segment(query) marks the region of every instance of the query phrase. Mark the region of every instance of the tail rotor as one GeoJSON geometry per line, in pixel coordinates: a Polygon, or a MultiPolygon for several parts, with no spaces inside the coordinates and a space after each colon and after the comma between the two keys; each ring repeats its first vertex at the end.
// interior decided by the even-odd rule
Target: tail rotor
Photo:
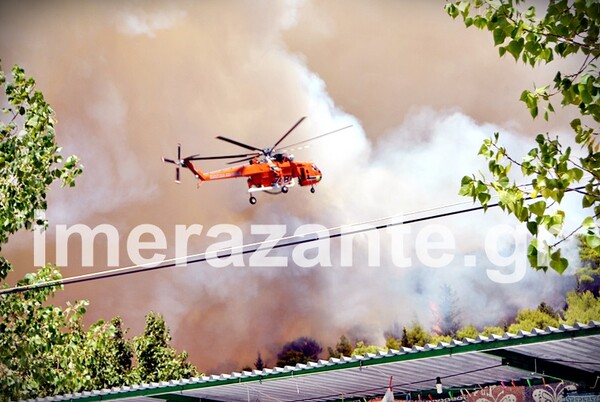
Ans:
{"type": "MultiPolygon", "coordinates": [[[[179,162],[180,164],[181,162],[181,145],[182,144],[178,143],[177,152],[177,158],[179,162]]],[[[180,183],[180,169],[179,164],[176,168],[176,183],[180,183]]]]}
{"type": "Polygon", "coordinates": [[[176,176],[175,181],[176,183],[180,183],[180,166],[182,166],[183,162],[181,159],[181,145],[182,144],[178,143],[177,150],[177,160],[175,160],[163,157],[162,161],[166,163],[171,163],[176,165],[176,176]]]}

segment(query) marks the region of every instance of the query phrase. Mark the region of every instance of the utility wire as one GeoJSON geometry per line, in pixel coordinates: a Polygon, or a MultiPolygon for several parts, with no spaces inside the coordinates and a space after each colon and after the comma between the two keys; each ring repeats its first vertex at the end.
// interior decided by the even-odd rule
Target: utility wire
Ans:
{"type": "MultiPolygon", "coordinates": [[[[469,201],[406,214],[393,215],[385,218],[380,218],[356,224],[335,227],[305,234],[299,234],[281,238],[222,249],[209,253],[205,252],[198,254],[164,260],[161,264],[148,263],[87,274],[27,285],[0,289],[0,295],[16,293],[45,288],[86,282],[100,279],[113,278],[140,272],[151,271],[204,262],[235,255],[242,255],[254,253],[267,243],[275,243],[269,249],[287,248],[328,238],[329,239],[369,232],[402,225],[407,225],[497,207],[500,203],[487,204],[486,206],[478,206],[411,219],[365,227],[353,230],[342,230],[346,228],[367,225],[404,216],[408,216],[447,208],[452,206],[463,205],[469,201]],[[330,233],[337,230],[337,233],[330,233]]],[[[565,192],[577,191],[585,187],[584,186],[568,189],[565,192]]],[[[527,196],[524,200],[529,200],[533,197],[527,196]]]]}
{"type": "MultiPolygon", "coordinates": [[[[99,279],[112,278],[144,271],[150,271],[169,268],[184,264],[194,264],[236,255],[242,255],[256,252],[260,246],[269,243],[278,242],[269,248],[273,249],[286,248],[323,239],[322,233],[328,233],[333,230],[338,230],[343,227],[338,227],[300,235],[296,235],[277,239],[267,242],[260,242],[222,249],[209,253],[202,253],[194,255],[166,260],[161,264],[148,263],[94,273],[81,275],[57,280],[10,288],[0,289],[0,295],[71,284],[86,282],[99,279]],[[283,244],[279,242],[289,240],[283,244]],[[306,238],[312,235],[317,237],[306,238]]],[[[326,237],[335,238],[377,230],[395,226],[414,223],[479,210],[485,208],[481,206],[450,212],[399,222],[395,222],[348,231],[342,231],[331,234],[326,237]]],[[[385,218],[375,220],[348,226],[358,226],[384,220],[385,218]]],[[[497,206],[499,204],[489,204],[488,208],[497,206]]]]}

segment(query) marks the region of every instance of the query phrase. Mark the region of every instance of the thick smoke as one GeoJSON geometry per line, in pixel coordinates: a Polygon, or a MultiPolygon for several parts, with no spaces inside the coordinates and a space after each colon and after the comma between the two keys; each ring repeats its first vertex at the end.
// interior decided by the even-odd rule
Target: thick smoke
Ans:
{"type": "MultiPolygon", "coordinates": [[[[333,227],[399,215],[394,221],[428,215],[411,213],[466,201],[457,195],[461,177],[483,167],[476,153],[483,139],[500,130],[506,143],[518,156],[537,131],[563,129],[568,116],[558,116],[553,125],[530,121],[526,111],[517,101],[521,89],[551,80],[551,71],[532,72],[508,59],[499,60],[486,33],[468,31],[445,15],[440,4],[425,2],[181,2],[65,3],[24,2],[0,6],[0,53],[4,68],[18,62],[32,75],[57,112],[59,141],[68,153],[80,155],[86,169],[74,190],[53,190],[49,202],[48,260],[53,260],[53,227],[58,224],[114,225],[119,231],[120,265],[128,265],[126,239],[138,224],[154,224],[166,233],[168,258],[175,256],[175,225],[203,225],[201,234],[190,238],[188,252],[198,253],[225,238],[210,238],[209,230],[219,224],[239,225],[247,243],[265,237],[249,235],[253,224],[286,225],[288,236],[304,223],[333,227]],[[242,179],[196,185],[185,170],[181,186],[173,184],[174,168],[161,164],[160,156],[174,157],[178,141],[185,155],[235,153],[240,149],[213,139],[220,134],[260,147],[270,146],[304,114],[309,117],[289,139],[293,143],[351,124],[350,128],[311,143],[311,147],[294,151],[297,160],[314,161],[325,173],[315,195],[302,188],[293,188],[288,195],[260,195],[257,206],[249,206],[242,179]]],[[[298,336],[313,336],[325,345],[333,345],[341,334],[383,343],[383,332],[418,319],[427,329],[434,323],[430,303],[439,301],[440,286],[447,285],[456,293],[463,321],[488,326],[509,318],[521,307],[535,307],[542,299],[557,305],[570,283],[564,278],[527,269],[524,277],[515,284],[498,284],[490,279],[488,271],[495,269],[484,249],[486,237],[500,224],[516,225],[494,210],[356,235],[351,266],[342,266],[342,240],[331,239],[331,267],[301,268],[292,263],[292,249],[273,252],[290,259],[289,267],[213,267],[201,264],[66,287],[60,300],[91,299],[90,320],[121,315],[135,335],[143,328],[143,316],[151,309],[165,314],[177,348],[188,350],[194,363],[207,372],[230,371],[252,363],[258,350],[270,365],[282,344],[298,336]],[[452,260],[441,268],[426,268],[417,238],[440,242],[440,231],[453,236],[452,260]],[[369,267],[369,241],[377,241],[380,263],[369,267]],[[412,260],[409,267],[398,267],[394,260],[400,255],[412,260]],[[426,236],[432,224],[439,225],[430,237],[426,236]]],[[[103,270],[106,264],[106,243],[98,239],[94,267],[81,267],[81,249],[77,239],[69,243],[69,265],[62,270],[65,276],[103,270]]],[[[8,256],[18,268],[11,281],[33,270],[32,237],[22,233],[9,245],[8,256]]],[[[502,235],[495,242],[505,257],[524,244],[502,235]]],[[[222,163],[198,164],[205,170],[219,169],[222,163]]],[[[500,273],[509,276],[514,264],[500,273]]],[[[444,250],[430,254],[439,259],[444,250]]]]}

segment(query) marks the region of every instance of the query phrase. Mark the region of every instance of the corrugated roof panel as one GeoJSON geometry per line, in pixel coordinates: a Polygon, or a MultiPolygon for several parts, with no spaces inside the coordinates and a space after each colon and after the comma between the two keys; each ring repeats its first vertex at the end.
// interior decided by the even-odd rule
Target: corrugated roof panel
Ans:
{"type": "Polygon", "coordinates": [[[600,371],[600,322],[591,322],[587,324],[562,325],[558,328],[537,329],[511,334],[481,336],[421,347],[404,348],[359,356],[335,358],[291,366],[226,374],[205,376],[190,379],[149,384],[46,398],[41,401],[50,402],[65,400],[121,400],[145,402],[157,398],[169,399],[168,395],[227,401],[240,401],[274,399],[282,401],[298,401],[327,400],[382,395],[388,385],[390,375],[394,378],[394,391],[399,392],[428,392],[435,387],[435,378],[440,376],[445,388],[479,387],[486,384],[539,378],[540,374],[502,363],[506,354],[534,361],[538,359],[576,367],[582,372],[594,373],[600,371]]]}

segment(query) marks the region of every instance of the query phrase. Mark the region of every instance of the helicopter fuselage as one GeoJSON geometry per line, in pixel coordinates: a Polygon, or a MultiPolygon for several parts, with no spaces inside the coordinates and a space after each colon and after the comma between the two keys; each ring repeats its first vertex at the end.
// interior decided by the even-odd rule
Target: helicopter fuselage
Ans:
{"type": "Polygon", "coordinates": [[[246,177],[248,186],[250,192],[265,190],[281,189],[283,193],[287,191],[283,187],[290,187],[296,183],[301,186],[313,186],[319,182],[322,178],[322,173],[318,167],[313,163],[309,162],[296,162],[286,157],[279,160],[273,159],[260,160],[259,158],[252,159],[249,164],[228,168],[221,169],[205,173],[196,168],[191,161],[187,161],[182,165],[192,171],[200,182],[207,181],[227,179],[241,177],[246,177]]]}

